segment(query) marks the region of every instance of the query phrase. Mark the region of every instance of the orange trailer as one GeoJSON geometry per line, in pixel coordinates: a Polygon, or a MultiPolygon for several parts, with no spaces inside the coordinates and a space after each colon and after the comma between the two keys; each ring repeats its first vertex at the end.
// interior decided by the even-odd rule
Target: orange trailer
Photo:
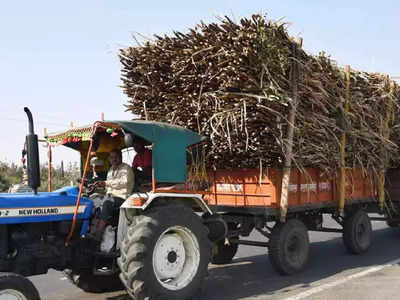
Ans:
{"type": "MultiPolygon", "coordinates": [[[[208,204],[214,206],[247,207],[262,207],[279,208],[282,185],[282,171],[278,169],[266,169],[264,172],[257,169],[220,170],[212,172],[212,183],[211,192],[205,194],[205,198],[208,204]]],[[[312,168],[308,168],[302,172],[299,170],[292,170],[289,185],[289,193],[288,204],[289,208],[298,208],[302,206],[309,206],[325,204],[327,205],[338,206],[337,196],[339,187],[337,178],[331,179],[325,175],[318,169],[312,168]]],[[[361,200],[374,201],[376,193],[372,176],[363,173],[361,169],[350,169],[346,171],[346,192],[345,196],[348,203],[361,200]]]]}
{"type": "MultiPolygon", "coordinates": [[[[330,176],[318,168],[291,169],[288,187],[287,217],[285,221],[281,222],[281,204],[283,169],[265,168],[263,169],[242,169],[209,171],[201,183],[189,179],[184,186],[162,187],[153,181],[154,193],[187,194],[199,194],[213,213],[209,215],[210,221],[211,235],[219,236],[216,231],[223,231],[222,225],[218,228],[217,221],[226,226],[226,231],[221,235],[225,238],[214,241],[215,249],[211,260],[215,264],[226,264],[232,260],[240,244],[268,247],[271,263],[281,274],[291,274],[302,270],[308,259],[309,244],[308,231],[338,232],[343,234],[344,244],[350,253],[359,254],[367,251],[371,243],[371,220],[386,221],[392,226],[397,226],[400,221],[396,208],[400,208],[399,195],[400,187],[395,184],[400,174],[398,170],[388,170],[386,181],[386,205],[381,209],[378,198],[378,179],[370,172],[357,168],[345,170],[344,203],[344,213],[340,213],[339,207],[340,183],[340,172],[330,176]],[[323,226],[324,214],[330,215],[342,228],[327,228],[323,226]],[[246,239],[254,229],[258,231],[267,238],[268,242],[253,241],[246,239]],[[369,217],[367,213],[381,213],[383,217],[369,217]],[[271,228],[267,225],[271,222],[275,223],[271,228]]],[[[207,216],[203,216],[208,223],[207,216]]]]}

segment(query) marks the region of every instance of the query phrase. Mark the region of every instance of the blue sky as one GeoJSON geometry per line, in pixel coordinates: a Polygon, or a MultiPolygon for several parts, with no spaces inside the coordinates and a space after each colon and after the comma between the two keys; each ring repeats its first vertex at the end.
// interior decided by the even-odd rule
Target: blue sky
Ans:
{"type": "MultiPolygon", "coordinates": [[[[121,1],[117,0],[23,1],[0,1],[0,129],[0,161],[18,162],[27,128],[23,107],[29,106],[34,116],[37,133],[42,137],[44,126],[50,131],[56,131],[67,127],[72,120],[76,126],[92,122],[100,117],[102,111],[107,119],[128,119],[132,116],[125,112],[123,105],[128,101],[119,87],[120,67],[117,55],[119,49],[133,44],[132,33],[136,32],[149,37],[153,34],[167,34],[174,30],[184,31],[202,20],[208,22],[215,21],[217,16],[227,15],[236,20],[258,12],[266,13],[272,20],[282,17],[290,24],[289,31],[293,36],[302,36],[304,40],[303,46],[308,52],[316,54],[321,51],[328,53],[341,65],[348,64],[357,69],[387,73],[393,76],[400,76],[400,64],[399,60],[400,44],[398,33],[400,26],[400,1],[317,1],[313,0],[293,1],[208,1],[121,1]]],[[[59,148],[55,152],[55,162],[77,160],[76,153],[59,148]]],[[[45,149],[41,149],[41,161],[45,162],[45,149]]]]}

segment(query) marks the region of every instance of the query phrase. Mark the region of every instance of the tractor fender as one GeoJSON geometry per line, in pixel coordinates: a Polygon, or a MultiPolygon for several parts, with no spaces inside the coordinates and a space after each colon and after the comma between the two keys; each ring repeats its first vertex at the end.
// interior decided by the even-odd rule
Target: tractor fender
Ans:
{"type": "Polygon", "coordinates": [[[196,211],[204,213],[212,214],[212,211],[200,194],[188,194],[184,193],[180,194],[176,193],[151,193],[136,193],[132,195],[121,205],[120,210],[117,238],[117,248],[119,248],[123,238],[127,233],[128,227],[134,222],[134,217],[141,214],[144,211],[157,206],[165,205],[182,204],[196,211]]]}
{"type": "Polygon", "coordinates": [[[130,196],[121,206],[122,209],[137,209],[143,211],[160,203],[163,201],[168,201],[168,203],[178,202],[182,204],[190,206],[199,208],[203,212],[208,212],[212,214],[211,210],[200,194],[178,193],[153,193],[136,193],[130,196]]]}

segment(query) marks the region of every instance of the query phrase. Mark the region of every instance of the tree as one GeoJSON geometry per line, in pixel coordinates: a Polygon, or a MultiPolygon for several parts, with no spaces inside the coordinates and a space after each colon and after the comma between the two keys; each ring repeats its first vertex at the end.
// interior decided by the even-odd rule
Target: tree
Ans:
{"type": "MultiPolygon", "coordinates": [[[[23,167],[12,163],[11,164],[3,162],[0,162],[0,192],[7,192],[12,185],[17,184],[21,184],[23,180],[23,167]]],[[[52,190],[55,190],[65,186],[69,186],[75,184],[77,179],[80,175],[78,163],[69,163],[67,168],[63,172],[60,167],[56,168],[52,168],[52,190]]],[[[47,163],[42,165],[41,166],[41,185],[38,191],[48,191],[48,167],[47,163]]]]}
{"type": "Polygon", "coordinates": [[[13,163],[9,164],[2,162],[0,162],[0,192],[7,192],[10,186],[14,184],[20,183],[22,182],[22,178],[23,172],[22,166],[18,167],[17,165],[13,163]]]}

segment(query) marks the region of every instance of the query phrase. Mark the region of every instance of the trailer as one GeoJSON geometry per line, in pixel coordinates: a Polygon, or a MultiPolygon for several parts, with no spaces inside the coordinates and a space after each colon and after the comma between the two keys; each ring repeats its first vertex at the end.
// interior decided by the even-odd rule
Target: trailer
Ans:
{"type": "MultiPolygon", "coordinates": [[[[193,190],[189,184],[167,187],[157,187],[151,193],[171,198],[178,197],[185,199],[195,195],[204,201],[204,205],[212,212],[202,216],[206,223],[209,218],[213,222],[209,235],[213,236],[214,247],[211,262],[215,264],[225,264],[230,263],[240,245],[260,246],[268,248],[269,257],[272,265],[280,274],[289,275],[303,270],[308,260],[309,246],[308,231],[333,232],[342,233],[345,247],[351,254],[361,254],[367,251],[371,244],[371,219],[367,213],[384,214],[381,218],[371,218],[377,221],[385,221],[392,226],[397,226],[400,220],[399,216],[400,202],[396,201],[399,188],[393,185],[394,179],[399,174],[399,170],[390,170],[388,174],[387,187],[389,207],[382,211],[379,205],[376,183],[372,174],[359,169],[346,169],[346,181],[344,214],[339,213],[338,191],[339,187],[339,176],[331,178],[315,167],[302,170],[293,169],[290,174],[287,215],[284,222],[281,218],[281,196],[283,171],[279,169],[265,169],[243,169],[210,171],[207,175],[209,186],[206,190],[193,190]],[[324,217],[330,215],[342,228],[324,228],[324,217]],[[265,242],[242,239],[249,236],[254,229],[266,238],[265,242]],[[224,226],[215,226],[216,221],[222,222],[224,226]]],[[[147,197],[134,195],[123,205],[124,209],[132,208],[146,210],[156,198],[153,194],[147,194],[147,197]]]]}
{"type": "MultiPolygon", "coordinates": [[[[120,276],[130,295],[140,298],[147,297],[157,299],[157,295],[167,295],[175,299],[185,299],[196,293],[202,281],[208,261],[217,264],[231,263],[239,245],[267,247],[271,264],[280,274],[289,275],[302,271],[305,267],[309,258],[309,244],[308,231],[336,232],[342,233],[344,245],[351,254],[364,254],[371,245],[371,220],[385,221],[392,226],[398,226],[400,219],[400,203],[396,194],[400,190],[397,184],[398,170],[391,170],[387,173],[385,198],[378,196],[382,181],[371,171],[354,168],[341,169],[333,176],[318,168],[292,169],[286,186],[288,190],[287,199],[283,200],[285,170],[269,168],[220,170],[209,170],[202,159],[201,140],[186,147],[187,160],[175,161],[173,169],[163,166],[170,158],[164,154],[185,152],[173,142],[160,153],[153,153],[153,179],[151,187],[147,192],[133,194],[121,207],[119,234],[118,242],[121,252],[118,262],[121,272],[120,276]],[[341,228],[324,228],[324,218],[327,214],[331,216],[341,228]],[[247,239],[254,229],[267,239],[263,242],[247,239]],[[166,177],[157,176],[156,168],[170,170],[166,177]],[[382,217],[369,218],[368,213],[379,213],[382,217]],[[207,237],[201,228],[200,223],[207,228],[207,237]]],[[[151,138],[142,133],[141,138],[151,138]]]]}

